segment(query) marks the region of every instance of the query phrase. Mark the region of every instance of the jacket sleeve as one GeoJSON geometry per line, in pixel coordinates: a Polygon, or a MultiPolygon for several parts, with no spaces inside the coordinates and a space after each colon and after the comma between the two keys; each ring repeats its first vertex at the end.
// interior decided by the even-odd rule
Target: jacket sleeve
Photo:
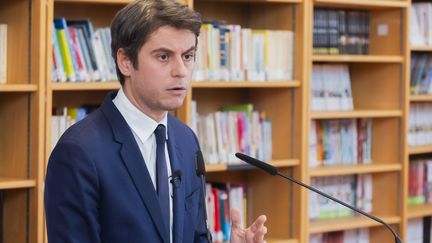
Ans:
{"type": "Polygon", "coordinates": [[[66,141],[58,144],[51,155],[48,165],[45,184],[45,204],[48,239],[50,243],[100,243],[100,226],[98,220],[98,204],[99,195],[97,170],[85,150],[79,146],[79,142],[71,141],[66,141]]]}

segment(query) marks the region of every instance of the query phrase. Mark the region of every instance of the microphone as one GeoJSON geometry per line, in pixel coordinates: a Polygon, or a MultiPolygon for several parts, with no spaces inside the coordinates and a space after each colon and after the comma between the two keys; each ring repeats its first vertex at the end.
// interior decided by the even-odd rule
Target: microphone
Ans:
{"type": "Polygon", "coordinates": [[[182,170],[181,172],[181,170],[177,170],[175,171],[174,171],[170,177],[171,177],[170,182],[171,183],[176,187],[181,183],[182,170]]]}
{"type": "Polygon", "coordinates": [[[236,153],[235,156],[241,160],[263,170],[272,175],[277,175],[282,177],[292,182],[308,189],[316,193],[340,204],[350,209],[371,219],[383,225],[391,232],[395,239],[395,243],[402,243],[402,241],[395,231],[386,223],[382,220],[357,208],[346,203],[323,192],[313,187],[294,179],[287,176],[279,172],[277,168],[269,164],[241,153],[236,153]]]}
{"type": "Polygon", "coordinates": [[[199,149],[196,153],[196,161],[195,159],[196,165],[196,175],[201,178],[200,179],[201,181],[201,185],[202,197],[200,198],[204,207],[204,212],[206,232],[207,239],[209,243],[213,242],[212,241],[212,236],[208,227],[208,222],[207,211],[205,207],[206,202],[205,199],[206,190],[205,173],[205,165],[202,153],[199,149]]]}

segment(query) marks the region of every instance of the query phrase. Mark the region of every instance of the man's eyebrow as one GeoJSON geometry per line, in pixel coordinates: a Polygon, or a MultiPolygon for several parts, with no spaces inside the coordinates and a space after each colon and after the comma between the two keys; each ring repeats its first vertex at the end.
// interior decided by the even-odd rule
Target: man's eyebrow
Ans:
{"type": "MultiPolygon", "coordinates": [[[[157,53],[160,52],[164,52],[170,54],[174,53],[175,52],[167,48],[163,47],[156,49],[152,51],[151,50],[151,54],[157,53]]],[[[189,52],[194,51],[197,49],[195,48],[197,47],[193,46],[191,47],[182,53],[183,54],[185,54],[189,52]]]]}

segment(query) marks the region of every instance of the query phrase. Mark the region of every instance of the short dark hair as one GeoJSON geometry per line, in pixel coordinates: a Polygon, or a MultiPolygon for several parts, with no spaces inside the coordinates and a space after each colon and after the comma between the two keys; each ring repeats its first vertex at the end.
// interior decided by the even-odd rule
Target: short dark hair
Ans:
{"type": "Polygon", "coordinates": [[[117,57],[117,52],[121,47],[125,52],[126,56],[131,60],[135,70],[138,66],[138,52],[148,39],[150,35],[159,28],[165,26],[170,26],[179,29],[189,30],[198,37],[200,32],[201,22],[200,14],[188,8],[189,7],[174,0],[135,0],[119,11],[114,18],[111,25],[111,30],[112,44],[111,42],[112,55],[116,64],[117,75],[122,86],[125,80],[123,75],[118,68],[117,57]]]}

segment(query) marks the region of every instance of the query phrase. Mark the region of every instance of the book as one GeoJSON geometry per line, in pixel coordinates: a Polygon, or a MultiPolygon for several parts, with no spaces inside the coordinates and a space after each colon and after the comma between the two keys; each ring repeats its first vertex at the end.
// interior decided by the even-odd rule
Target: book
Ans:
{"type": "Polygon", "coordinates": [[[0,84],[3,84],[7,82],[7,35],[7,25],[5,24],[0,24],[0,84]]]}

